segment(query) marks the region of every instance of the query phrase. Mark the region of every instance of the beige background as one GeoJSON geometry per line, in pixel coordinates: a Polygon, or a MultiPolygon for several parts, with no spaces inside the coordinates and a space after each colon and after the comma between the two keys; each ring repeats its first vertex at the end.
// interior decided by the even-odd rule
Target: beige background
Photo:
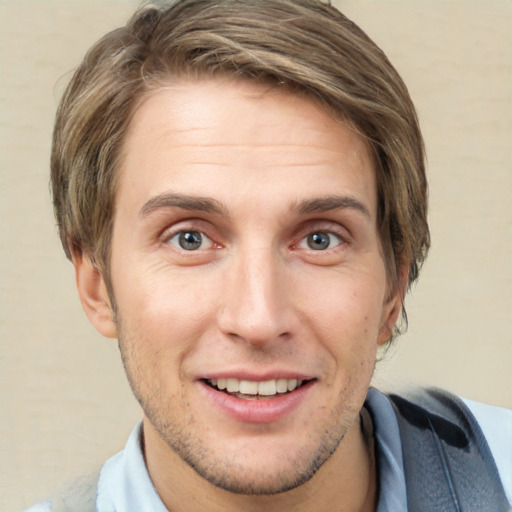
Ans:
{"type": "MultiPolygon", "coordinates": [[[[115,343],[102,339],[86,322],[74,290],[72,269],[61,251],[54,226],[47,184],[49,147],[54,111],[70,72],[93,41],[109,29],[125,21],[137,1],[50,1],[4,0],[0,2],[0,294],[0,444],[0,511],[18,510],[45,495],[64,482],[95,467],[121,447],[140,413],[124,379],[115,343]]],[[[378,1],[341,1],[342,8],[380,44],[403,75],[416,102],[427,143],[431,189],[432,252],[419,283],[407,300],[411,328],[378,367],[376,381],[382,388],[412,383],[434,383],[469,398],[512,407],[512,265],[511,208],[512,172],[512,3],[508,1],[378,1]]]]}

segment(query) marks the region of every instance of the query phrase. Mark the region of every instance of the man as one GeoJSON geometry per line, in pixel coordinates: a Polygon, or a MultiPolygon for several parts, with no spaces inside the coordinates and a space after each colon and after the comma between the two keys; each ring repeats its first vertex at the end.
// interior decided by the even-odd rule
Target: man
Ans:
{"type": "Polygon", "coordinates": [[[107,35],[91,49],[71,81],[58,111],[52,157],[52,185],[56,215],[65,251],[74,264],[78,290],[84,309],[95,328],[106,337],[117,338],[128,379],[145,415],[122,453],[107,461],[94,480],[41,508],[103,511],[290,510],[326,511],[475,510],[510,510],[509,461],[502,462],[493,446],[504,447],[506,411],[471,406],[481,424],[460,400],[440,392],[423,392],[414,398],[388,397],[369,387],[378,350],[393,339],[406,290],[416,278],[429,246],[423,144],[413,104],[400,77],[373,41],[334,8],[314,0],[256,0],[222,1],[183,0],[143,7],[126,26],[107,35]],[[496,424],[492,435],[485,425],[491,420],[496,424]]]}

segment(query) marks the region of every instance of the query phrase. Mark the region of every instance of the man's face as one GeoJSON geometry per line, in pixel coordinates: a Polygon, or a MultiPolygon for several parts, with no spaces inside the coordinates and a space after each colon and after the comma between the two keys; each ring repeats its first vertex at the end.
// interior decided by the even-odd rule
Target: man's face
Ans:
{"type": "Polygon", "coordinates": [[[179,84],[149,95],[136,112],[124,144],[112,239],[111,276],[116,308],[117,331],[126,371],[135,394],[143,407],[146,457],[176,457],[176,464],[187,464],[218,487],[242,493],[274,493],[307,481],[334,451],[340,452],[358,427],[358,415],[370,384],[378,344],[386,341],[397,311],[398,297],[388,301],[386,275],[376,223],[376,185],[371,156],[361,137],[309,101],[289,93],[240,82],[206,80],[179,84]]]}

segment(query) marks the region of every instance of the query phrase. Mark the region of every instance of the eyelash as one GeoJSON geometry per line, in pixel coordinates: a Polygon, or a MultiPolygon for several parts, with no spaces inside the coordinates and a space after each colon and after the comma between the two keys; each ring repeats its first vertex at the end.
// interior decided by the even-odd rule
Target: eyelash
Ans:
{"type": "Polygon", "coordinates": [[[186,252],[195,252],[196,249],[183,247],[180,242],[192,244],[196,241],[185,240],[185,236],[188,234],[193,236],[200,235],[202,244],[206,240],[210,242],[209,247],[203,249],[209,249],[213,248],[215,244],[211,238],[201,231],[192,229],[184,229],[177,232],[171,236],[166,237],[167,243],[171,244],[172,240],[178,237],[178,243],[180,243],[179,249],[186,252]]]}

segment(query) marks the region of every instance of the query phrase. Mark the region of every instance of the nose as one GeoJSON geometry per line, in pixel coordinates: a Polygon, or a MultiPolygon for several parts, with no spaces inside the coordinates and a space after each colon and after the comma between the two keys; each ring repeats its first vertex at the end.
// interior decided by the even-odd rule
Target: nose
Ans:
{"type": "Polygon", "coordinates": [[[224,299],[218,315],[218,324],[221,331],[226,335],[234,339],[241,340],[255,347],[262,348],[278,340],[283,340],[292,336],[295,328],[296,321],[287,284],[286,272],[281,261],[270,249],[259,249],[235,258],[227,272],[227,276],[224,283],[224,299]]]}

